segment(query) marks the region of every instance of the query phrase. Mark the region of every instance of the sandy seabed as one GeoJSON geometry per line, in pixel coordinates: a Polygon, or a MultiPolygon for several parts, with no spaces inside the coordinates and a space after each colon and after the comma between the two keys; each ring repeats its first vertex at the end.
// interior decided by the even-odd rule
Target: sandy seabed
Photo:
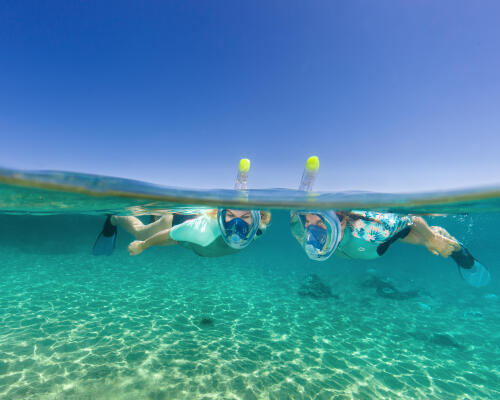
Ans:
{"type": "Polygon", "coordinates": [[[271,260],[266,261],[237,256],[218,259],[201,259],[182,249],[169,249],[169,257],[158,248],[138,258],[128,257],[123,249],[110,257],[96,258],[85,253],[23,252],[4,247],[0,251],[0,399],[322,399],[421,398],[432,399],[455,398],[500,398],[500,300],[496,294],[467,291],[457,298],[452,287],[427,286],[418,298],[401,301],[379,297],[373,288],[362,287],[363,274],[318,273],[339,298],[315,299],[296,295],[308,271],[297,269],[288,271],[271,260]]]}

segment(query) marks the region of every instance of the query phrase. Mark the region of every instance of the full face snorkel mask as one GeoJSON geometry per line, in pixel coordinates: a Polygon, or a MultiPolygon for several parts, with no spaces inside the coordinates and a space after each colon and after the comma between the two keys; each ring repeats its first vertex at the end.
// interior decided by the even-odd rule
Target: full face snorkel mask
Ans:
{"type": "MultiPolygon", "coordinates": [[[[331,211],[305,210],[300,210],[291,213],[291,230],[293,235],[299,242],[310,259],[318,261],[325,261],[332,255],[338,246],[342,238],[342,230],[340,221],[335,212],[331,211]]],[[[312,190],[319,168],[319,160],[317,156],[308,157],[299,187],[299,190],[309,192],[312,190]]]]}
{"type": "Polygon", "coordinates": [[[217,217],[222,237],[226,244],[235,249],[242,249],[248,246],[254,238],[259,228],[260,220],[260,212],[256,210],[249,210],[252,220],[250,224],[238,217],[233,218],[227,222],[227,209],[219,209],[217,217]]]}
{"type": "Polygon", "coordinates": [[[342,232],[340,220],[334,212],[330,211],[318,211],[303,210],[291,213],[291,230],[293,235],[305,250],[306,254],[311,260],[320,261],[325,261],[332,255],[337,248],[342,238],[342,232]],[[308,216],[314,215],[318,218],[316,223],[308,222],[308,216]]]}
{"type": "MultiPolygon", "coordinates": [[[[219,209],[217,215],[218,224],[221,231],[221,235],[225,243],[232,248],[237,249],[243,249],[249,245],[256,235],[258,230],[261,219],[260,212],[257,210],[250,210],[252,222],[249,224],[241,218],[236,217],[226,222],[227,209],[219,209]]],[[[244,192],[247,188],[248,173],[250,168],[250,160],[246,159],[240,159],[237,177],[235,183],[235,190],[241,191],[242,195],[245,196],[244,192]]]]}

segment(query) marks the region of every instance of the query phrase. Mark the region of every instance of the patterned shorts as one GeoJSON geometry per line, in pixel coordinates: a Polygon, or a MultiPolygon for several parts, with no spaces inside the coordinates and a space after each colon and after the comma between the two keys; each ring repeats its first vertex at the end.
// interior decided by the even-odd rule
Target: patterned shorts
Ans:
{"type": "Polygon", "coordinates": [[[353,211],[352,214],[359,215],[360,219],[350,220],[348,222],[352,232],[352,236],[373,243],[383,243],[402,230],[413,223],[412,218],[408,216],[400,216],[396,214],[388,213],[382,213],[370,211],[353,211]]]}

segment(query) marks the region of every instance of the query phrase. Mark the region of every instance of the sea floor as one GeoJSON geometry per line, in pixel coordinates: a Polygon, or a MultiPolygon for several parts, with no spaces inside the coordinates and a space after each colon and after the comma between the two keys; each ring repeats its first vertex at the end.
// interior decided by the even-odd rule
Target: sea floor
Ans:
{"type": "MultiPolygon", "coordinates": [[[[151,249],[150,253],[132,259],[123,248],[110,257],[91,257],[88,252],[75,253],[32,248],[23,252],[11,247],[2,247],[0,255],[0,398],[12,399],[322,399],[421,398],[432,399],[455,398],[500,398],[500,300],[496,294],[465,289],[457,297],[455,286],[426,285],[420,296],[406,300],[396,300],[377,296],[376,289],[362,286],[363,279],[378,272],[358,263],[350,270],[345,261],[336,268],[317,267],[316,273],[331,289],[334,297],[321,300],[297,295],[309,272],[306,268],[289,270],[277,264],[276,258],[235,256],[216,259],[202,259],[183,249],[151,249]]],[[[417,280],[411,284],[421,288],[425,283],[417,280]]]]}

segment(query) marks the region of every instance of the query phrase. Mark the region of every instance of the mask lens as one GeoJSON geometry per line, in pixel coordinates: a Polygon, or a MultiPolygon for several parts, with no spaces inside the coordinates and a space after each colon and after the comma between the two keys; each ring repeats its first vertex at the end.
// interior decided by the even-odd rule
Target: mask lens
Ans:
{"type": "Polygon", "coordinates": [[[316,225],[311,225],[307,227],[307,244],[311,245],[318,250],[322,250],[326,243],[327,239],[327,231],[323,228],[316,225]]]}
{"type": "Polygon", "coordinates": [[[236,235],[241,239],[247,239],[250,228],[248,224],[246,222],[239,218],[235,218],[230,221],[226,223],[226,229],[228,233],[229,236],[233,236],[236,235]]]}

